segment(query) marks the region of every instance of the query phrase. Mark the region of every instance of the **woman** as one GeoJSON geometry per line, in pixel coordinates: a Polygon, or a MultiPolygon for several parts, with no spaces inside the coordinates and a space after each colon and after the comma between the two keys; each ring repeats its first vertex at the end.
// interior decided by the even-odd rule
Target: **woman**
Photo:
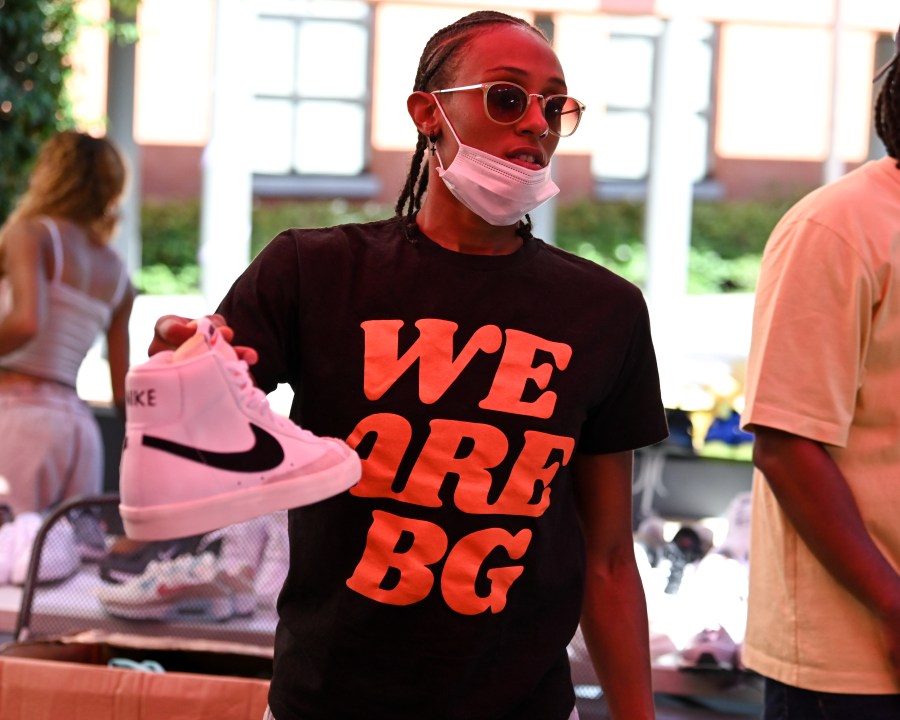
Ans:
{"type": "Polygon", "coordinates": [[[106,333],[113,400],[118,408],[124,409],[124,380],[129,359],[128,326],[134,295],[124,265],[110,245],[117,225],[117,208],[126,184],[127,171],[121,155],[108,140],[77,132],[61,132],[47,141],[40,151],[27,190],[0,231],[0,479],[0,502],[8,504],[14,513],[43,512],[71,497],[101,492],[104,454],[99,426],[90,409],[76,394],[76,380],[80,365],[100,332],[106,333]]]}
{"type": "MultiPolygon", "coordinates": [[[[504,720],[564,720],[577,715],[566,647],[580,622],[614,719],[653,718],[646,608],[633,552],[631,501],[632,450],[664,439],[666,430],[646,309],[640,290],[604,269],[534,239],[526,213],[556,193],[548,165],[561,137],[574,133],[584,107],[568,95],[561,65],[543,33],[515,17],[481,10],[441,30],[426,45],[407,107],[420,136],[395,219],[281,233],[253,262],[221,303],[217,322],[227,324],[263,391],[288,381],[297,392],[291,418],[321,437],[346,437],[363,461],[362,479],[352,490],[291,512],[291,568],[278,602],[280,618],[268,717],[287,720],[326,718],[504,720]]],[[[160,318],[150,353],[177,346],[195,331],[184,318],[160,318]]]]}

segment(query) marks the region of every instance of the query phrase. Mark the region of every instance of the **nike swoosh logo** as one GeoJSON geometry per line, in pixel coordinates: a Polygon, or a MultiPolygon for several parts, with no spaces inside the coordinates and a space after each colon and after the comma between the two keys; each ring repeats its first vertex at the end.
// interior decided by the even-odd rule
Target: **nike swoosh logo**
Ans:
{"type": "Polygon", "coordinates": [[[274,469],[282,463],[285,456],[283,448],[277,439],[265,430],[250,422],[249,426],[253,432],[255,441],[253,446],[247,450],[238,452],[219,452],[203,449],[148,435],[143,435],[142,442],[144,446],[156,449],[214,468],[238,472],[255,473],[274,469]]]}

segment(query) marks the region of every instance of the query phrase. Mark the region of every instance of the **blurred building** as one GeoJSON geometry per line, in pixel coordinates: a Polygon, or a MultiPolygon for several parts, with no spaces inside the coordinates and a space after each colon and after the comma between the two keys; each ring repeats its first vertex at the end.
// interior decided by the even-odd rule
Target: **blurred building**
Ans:
{"type": "MultiPolygon", "coordinates": [[[[560,143],[555,167],[561,202],[582,198],[642,198],[646,191],[658,105],[661,39],[672,12],[691,14],[691,41],[679,57],[679,95],[690,116],[682,131],[696,197],[735,199],[790,194],[820,184],[828,163],[843,170],[883,152],[872,130],[873,71],[891,54],[898,15],[894,0],[510,0],[489,5],[532,20],[550,35],[567,72],[569,91],[589,107],[578,133],[560,143]]],[[[256,198],[339,198],[393,202],[405,178],[416,135],[405,109],[422,46],[434,31],[479,6],[453,1],[279,0],[141,0],[134,77],[134,132],[143,198],[188,198],[202,195],[204,154],[214,125],[215,92],[225,93],[230,85],[217,50],[245,73],[232,84],[242,92],[231,113],[232,133],[238,127],[256,198]]],[[[87,123],[106,117],[108,41],[101,29],[82,32],[73,87],[80,117],[87,123]]],[[[82,0],[84,12],[102,17],[107,4],[101,0],[82,0]]]]}
{"type": "MultiPolygon", "coordinates": [[[[738,400],[741,370],[748,348],[753,295],[690,296],[686,290],[692,199],[791,199],[885,152],[873,129],[874,70],[893,55],[898,16],[896,0],[499,0],[487,6],[444,0],[140,0],[137,17],[138,43],[126,49],[112,44],[98,24],[84,27],[74,59],[75,76],[71,89],[82,124],[112,129],[138,171],[126,218],[137,223],[136,205],[149,200],[196,199],[201,200],[201,299],[141,300],[132,323],[139,362],[156,316],[210,312],[248,261],[252,203],[265,199],[321,199],[394,203],[405,180],[417,133],[405,110],[422,47],[434,32],[472,10],[488,7],[523,16],[546,31],[565,67],[569,91],[589,108],[576,135],[561,141],[553,162],[560,195],[533,214],[539,236],[552,242],[555,205],[583,199],[646,200],[647,294],[666,401],[673,407],[700,407],[711,398],[709,387],[725,384],[738,400]]],[[[120,245],[134,268],[139,260],[140,231],[134,224],[123,232],[120,245]]],[[[80,0],[81,12],[102,22],[108,12],[108,0],[80,0]]]]}

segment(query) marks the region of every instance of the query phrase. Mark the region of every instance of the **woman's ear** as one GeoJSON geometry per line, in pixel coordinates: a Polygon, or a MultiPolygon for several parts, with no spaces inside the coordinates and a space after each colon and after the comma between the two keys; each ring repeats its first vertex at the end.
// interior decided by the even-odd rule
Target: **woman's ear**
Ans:
{"type": "Polygon", "coordinates": [[[435,98],[430,92],[418,91],[413,93],[408,97],[407,104],[408,112],[419,132],[426,137],[431,137],[437,135],[440,128],[440,120],[435,98]]]}

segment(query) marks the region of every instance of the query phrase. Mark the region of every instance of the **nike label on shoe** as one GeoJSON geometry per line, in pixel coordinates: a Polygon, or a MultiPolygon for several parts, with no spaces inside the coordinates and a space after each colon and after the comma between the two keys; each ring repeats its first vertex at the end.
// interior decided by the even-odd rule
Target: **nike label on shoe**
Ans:
{"type": "Polygon", "coordinates": [[[153,387],[148,389],[140,390],[131,389],[126,391],[126,405],[130,407],[156,407],[156,391],[153,387]]]}
{"type": "Polygon", "coordinates": [[[142,442],[144,446],[157,449],[201,464],[219,469],[240,472],[260,472],[274,469],[281,464],[285,456],[283,448],[277,439],[265,430],[250,422],[250,427],[253,432],[255,441],[253,446],[247,450],[238,452],[219,452],[207,450],[148,435],[143,435],[142,442]]]}

